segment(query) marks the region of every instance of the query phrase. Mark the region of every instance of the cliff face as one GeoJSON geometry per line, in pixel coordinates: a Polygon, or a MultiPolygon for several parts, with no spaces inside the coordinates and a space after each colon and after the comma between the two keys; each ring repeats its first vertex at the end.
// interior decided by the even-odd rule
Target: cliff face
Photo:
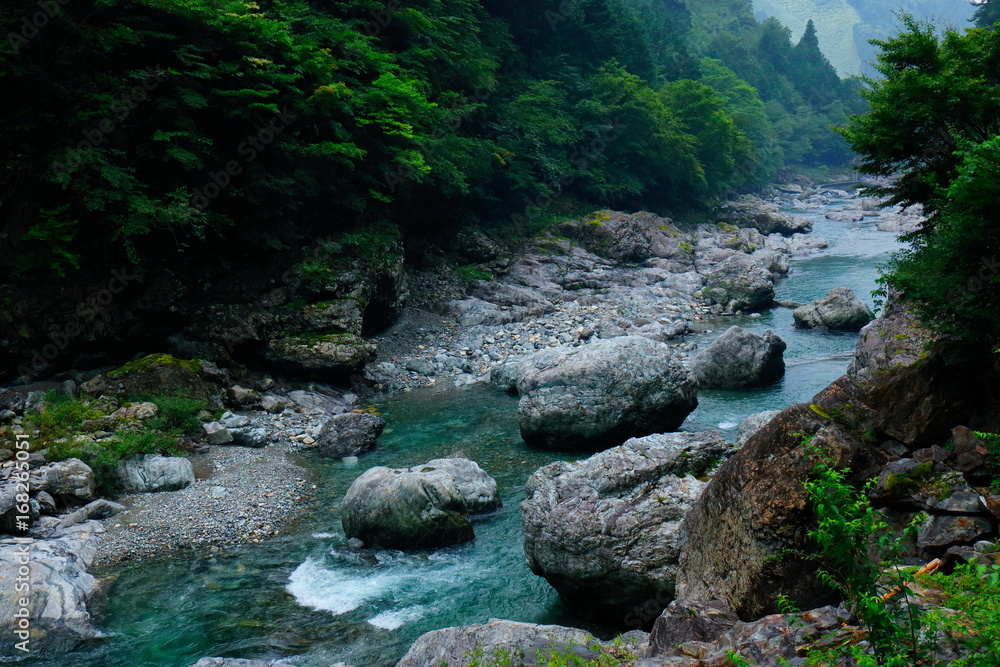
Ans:
{"type": "Polygon", "coordinates": [[[821,49],[842,77],[861,73],[869,75],[874,72],[868,63],[874,59],[878,49],[867,42],[872,39],[882,39],[897,31],[900,24],[894,12],[905,11],[922,20],[928,19],[958,28],[967,27],[975,10],[971,3],[960,0],[945,2],[938,0],[892,0],[888,3],[881,0],[754,0],[754,9],[758,18],[774,16],[791,29],[794,35],[802,35],[809,19],[814,20],[819,36],[821,49]]]}

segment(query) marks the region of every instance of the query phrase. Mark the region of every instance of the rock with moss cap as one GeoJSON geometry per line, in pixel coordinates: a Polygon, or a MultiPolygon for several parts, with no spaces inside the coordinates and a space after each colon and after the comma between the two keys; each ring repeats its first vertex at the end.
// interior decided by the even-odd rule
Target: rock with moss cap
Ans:
{"type": "Polygon", "coordinates": [[[213,364],[199,360],[182,360],[167,354],[153,354],[128,362],[122,366],[94,378],[81,386],[81,391],[93,395],[106,395],[118,398],[131,398],[137,396],[174,395],[206,400],[220,392],[225,373],[221,371],[213,364]]]}
{"type": "Polygon", "coordinates": [[[304,334],[296,336],[269,340],[264,357],[270,362],[284,369],[296,371],[321,371],[336,375],[345,375],[359,371],[369,362],[375,358],[377,347],[375,343],[351,334],[304,334]]]}

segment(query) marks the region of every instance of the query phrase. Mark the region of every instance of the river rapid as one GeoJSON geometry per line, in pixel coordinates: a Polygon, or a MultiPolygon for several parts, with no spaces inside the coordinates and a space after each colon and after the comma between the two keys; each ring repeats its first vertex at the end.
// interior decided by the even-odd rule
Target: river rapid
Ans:
{"type": "MultiPolygon", "coordinates": [[[[528,475],[552,460],[583,458],[585,454],[530,451],[517,434],[516,400],[480,384],[459,389],[430,388],[388,396],[375,405],[388,424],[376,450],[355,463],[308,461],[316,477],[318,504],[275,540],[220,555],[191,554],[108,572],[116,577],[99,622],[104,638],[61,657],[20,664],[84,667],[186,667],[202,656],[286,658],[300,667],[325,667],[341,661],[361,667],[390,667],[403,655],[413,640],[428,630],[497,618],[585,627],[562,607],[553,589],[526,568],[522,550],[519,507],[528,475]],[[474,459],[498,481],[504,509],[475,521],[476,540],[466,545],[424,553],[348,549],[336,508],[351,482],[368,468],[376,465],[407,466],[458,453],[474,459]]],[[[704,391],[682,430],[717,430],[733,440],[740,421],[749,414],[807,400],[847,369],[857,335],[793,329],[790,309],[777,308],[755,316],[726,317],[706,322],[703,330],[687,338],[704,346],[734,323],[758,333],[770,327],[786,341],[786,377],[773,387],[749,391],[704,391]]],[[[835,223],[823,215],[846,204],[848,198],[833,195],[825,207],[786,210],[813,220],[814,234],[829,241],[828,249],[790,260],[791,273],[776,286],[777,300],[812,301],[835,287],[848,287],[871,305],[878,265],[898,246],[894,234],[875,230],[876,219],[835,223]]],[[[624,627],[588,627],[597,634],[608,635],[624,627]]]]}

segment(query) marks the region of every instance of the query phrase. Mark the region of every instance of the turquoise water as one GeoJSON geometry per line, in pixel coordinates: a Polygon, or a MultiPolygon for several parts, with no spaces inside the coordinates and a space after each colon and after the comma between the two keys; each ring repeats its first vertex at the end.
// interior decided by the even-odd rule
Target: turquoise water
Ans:
{"type": "MultiPolygon", "coordinates": [[[[582,625],[564,611],[552,589],[525,567],[522,549],[519,510],[525,479],[542,464],[575,456],[532,451],[519,439],[516,418],[516,400],[480,386],[456,390],[418,391],[385,399],[378,406],[389,425],[377,449],[354,466],[328,462],[315,463],[319,502],[313,512],[276,540],[217,557],[183,556],[112,572],[117,577],[99,624],[106,637],[68,655],[21,663],[32,665],[86,667],[185,667],[205,655],[262,658],[290,657],[300,667],[326,667],[341,660],[360,667],[392,666],[419,634],[441,627],[486,621],[490,618],[582,625]],[[440,551],[408,554],[386,550],[347,550],[336,507],[352,481],[368,467],[379,465],[404,466],[458,453],[471,457],[497,480],[504,503],[503,510],[475,521],[476,541],[440,551]]],[[[776,309],[758,318],[725,318],[712,333],[696,334],[695,339],[706,344],[734,322],[753,330],[773,329],[788,342],[786,379],[771,388],[745,392],[701,391],[699,406],[683,426],[686,430],[719,429],[731,437],[744,416],[808,399],[847,369],[856,335],[794,330],[790,310],[776,309]]],[[[792,260],[793,276],[778,285],[778,298],[806,301],[821,297],[832,287],[847,286],[870,303],[877,275],[875,267],[896,246],[892,235],[875,231],[873,223],[835,223],[824,219],[813,213],[815,232],[832,244],[820,255],[792,260]]]]}

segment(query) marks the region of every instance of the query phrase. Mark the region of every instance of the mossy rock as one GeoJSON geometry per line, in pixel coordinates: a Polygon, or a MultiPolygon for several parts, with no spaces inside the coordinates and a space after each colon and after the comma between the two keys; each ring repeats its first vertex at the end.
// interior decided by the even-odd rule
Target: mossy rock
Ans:
{"type": "Polygon", "coordinates": [[[328,334],[305,332],[296,335],[268,341],[264,357],[270,362],[284,369],[296,371],[322,371],[337,375],[349,374],[361,370],[365,364],[374,359],[377,349],[376,344],[353,334],[328,334]]]}
{"type": "Polygon", "coordinates": [[[104,395],[127,400],[138,396],[165,395],[181,396],[206,401],[212,396],[218,393],[220,387],[206,377],[204,363],[199,360],[183,360],[170,355],[157,353],[130,362],[86,383],[81,387],[82,391],[94,395],[104,395]]]}

